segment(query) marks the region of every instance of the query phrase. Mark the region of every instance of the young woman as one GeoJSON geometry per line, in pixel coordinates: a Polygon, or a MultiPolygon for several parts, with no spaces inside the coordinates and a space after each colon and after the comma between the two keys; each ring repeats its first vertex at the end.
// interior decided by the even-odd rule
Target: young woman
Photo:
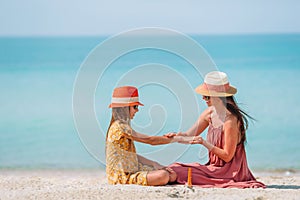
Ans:
{"type": "Polygon", "coordinates": [[[245,150],[246,132],[248,124],[247,117],[250,117],[238,107],[233,96],[237,92],[236,88],[230,85],[226,73],[215,71],[209,73],[205,76],[204,83],[196,88],[196,92],[202,95],[208,107],[200,116],[194,125],[187,131],[183,133],[170,133],[165,135],[171,138],[177,135],[183,137],[182,143],[199,144],[207,148],[209,152],[209,161],[205,166],[198,163],[185,164],[181,163],[175,163],[170,166],[177,174],[177,183],[184,184],[187,180],[188,168],[192,168],[192,184],[204,187],[236,187],[240,188],[255,187],[266,187],[263,183],[257,182],[248,167],[245,150]],[[204,139],[199,135],[208,127],[207,140],[204,139]]]}
{"type": "Polygon", "coordinates": [[[136,132],[130,127],[130,120],[134,118],[136,112],[138,112],[138,106],[144,106],[139,101],[137,88],[130,86],[122,86],[124,87],[115,88],[113,94],[112,102],[109,107],[112,108],[112,118],[107,132],[106,141],[106,172],[109,184],[130,184],[149,185],[153,186],[160,185],[165,185],[170,182],[174,182],[176,178],[176,173],[170,168],[165,167],[154,161],[145,158],[137,154],[135,148],[134,141],[142,142],[153,145],[165,144],[176,141],[172,138],[163,136],[150,136],[136,132]]]}

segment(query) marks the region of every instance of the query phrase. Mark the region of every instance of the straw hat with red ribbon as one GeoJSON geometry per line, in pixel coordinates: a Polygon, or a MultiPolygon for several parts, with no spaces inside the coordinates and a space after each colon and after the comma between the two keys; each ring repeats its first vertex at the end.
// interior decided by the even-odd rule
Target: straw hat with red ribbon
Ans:
{"type": "Polygon", "coordinates": [[[109,106],[109,108],[122,107],[138,105],[143,106],[143,104],[139,102],[138,88],[131,86],[123,86],[121,87],[115,88],[113,92],[111,103],[109,106]]]}
{"type": "Polygon", "coordinates": [[[226,73],[217,71],[213,71],[211,72],[207,73],[204,79],[204,83],[198,86],[195,90],[198,93],[204,96],[208,96],[221,97],[233,96],[237,91],[237,89],[233,86],[231,86],[228,80],[226,73]]]}

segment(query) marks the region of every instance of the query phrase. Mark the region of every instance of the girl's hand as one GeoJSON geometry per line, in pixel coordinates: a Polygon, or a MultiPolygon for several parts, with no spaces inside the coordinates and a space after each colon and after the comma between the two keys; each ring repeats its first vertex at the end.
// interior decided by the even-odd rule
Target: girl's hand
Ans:
{"type": "Polygon", "coordinates": [[[175,171],[171,168],[170,167],[166,167],[162,169],[165,170],[169,173],[169,183],[171,183],[175,181],[176,181],[177,177],[177,175],[175,171]]]}
{"type": "Polygon", "coordinates": [[[170,138],[171,138],[177,135],[176,132],[170,132],[163,135],[164,136],[170,138]]]}
{"type": "Polygon", "coordinates": [[[174,132],[170,132],[164,135],[165,136],[169,138],[171,138],[175,136],[187,136],[187,134],[183,132],[177,132],[179,133],[174,132]]]}

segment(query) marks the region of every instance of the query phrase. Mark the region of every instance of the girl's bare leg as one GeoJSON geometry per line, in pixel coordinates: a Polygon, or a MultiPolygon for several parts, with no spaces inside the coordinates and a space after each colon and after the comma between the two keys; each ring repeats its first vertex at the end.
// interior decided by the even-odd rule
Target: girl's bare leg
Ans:
{"type": "Polygon", "coordinates": [[[169,181],[169,173],[165,170],[154,170],[156,171],[152,171],[148,172],[147,177],[147,179],[148,185],[153,186],[159,186],[166,185],[169,181]]]}
{"type": "Polygon", "coordinates": [[[148,172],[147,177],[147,179],[148,185],[153,186],[162,186],[168,184],[170,182],[174,182],[176,180],[177,176],[175,172],[171,169],[172,171],[165,169],[161,169],[163,170],[157,170],[148,172]]]}

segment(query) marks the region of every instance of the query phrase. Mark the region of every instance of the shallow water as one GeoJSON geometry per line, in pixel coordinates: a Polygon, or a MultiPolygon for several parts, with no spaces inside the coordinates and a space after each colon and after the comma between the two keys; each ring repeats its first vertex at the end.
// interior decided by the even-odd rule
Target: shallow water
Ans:
{"type": "MultiPolygon", "coordinates": [[[[1,107],[0,118],[0,168],[95,168],[103,165],[89,154],[77,133],[73,118],[72,103],[73,88],[77,73],[83,61],[90,51],[107,37],[92,38],[0,38],[0,89],[2,94],[0,100],[1,107]]],[[[300,124],[298,120],[300,116],[300,108],[297,104],[300,100],[298,85],[300,85],[300,35],[248,35],[243,36],[192,36],[196,41],[204,47],[216,64],[218,69],[227,73],[232,84],[238,88],[237,99],[243,109],[257,120],[250,123],[247,133],[247,145],[248,161],[251,168],[264,170],[275,169],[300,169],[299,137],[300,124]]],[[[190,63],[175,55],[164,51],[152,49],[145,49],[126,54],[113,62],[99,80],[98,86],[95,92],[95,115],[99,124],[99,140],[104,137],[110,118],[110,111],[107,107],[113,89],[119,82],[131,85],[140,84],[140,99],[145,105],[136,115],[132,122],[132,126],[143,133],[160,135],[170,131],[183,131],[193,124],[199,114],[206,106],[199,96],[193,96],[193,90],[185,91],[186,87],[194,88],[203,81],[202,77],[196,74],[190,63]],[[196,98],[197,104],[185,104],[190,98],[196,98]],[[134,79],[130,78],[139,74],[139,78],[134,79]],[[178,95],[177,90],[185,95],[178,95]],[[144,84],[140,83],[145,80],[144,84]]],[[[142,144],[136,144],[138,152],[157,160],[165,164],[175,161],[186,162],[206,162],[206,151],[199,146],[184,146],[176,144],[161,146],[150,146],[142,144]]],[[[100,154],[104,154],[102,145],[100,154]]],[[[94,148],[87,145],[87,149],[94,148]]]]}

